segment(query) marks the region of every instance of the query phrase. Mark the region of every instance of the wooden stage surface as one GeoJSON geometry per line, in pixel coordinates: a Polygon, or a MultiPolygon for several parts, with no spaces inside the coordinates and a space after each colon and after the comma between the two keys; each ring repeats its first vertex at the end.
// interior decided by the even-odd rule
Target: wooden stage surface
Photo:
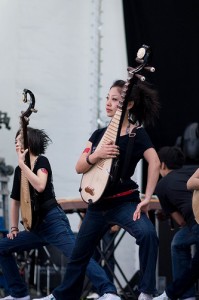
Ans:
{"type": "MultiPolygon", "coordinates": [[[[69,198],[65,197],[67,198],[58,198],[57,201],[60,205],[64,211],[69,212],[84,210],[88,207],[88,204],[85,202],[80,198],[69,198]]],[[[149,210],[156,210],[161,209],[161,207],[158,199],[156,195],[152,196],[149,206],[149,210]]],[[[144,196],[141,196],[141,200],[143,197],[144,196]]]]}

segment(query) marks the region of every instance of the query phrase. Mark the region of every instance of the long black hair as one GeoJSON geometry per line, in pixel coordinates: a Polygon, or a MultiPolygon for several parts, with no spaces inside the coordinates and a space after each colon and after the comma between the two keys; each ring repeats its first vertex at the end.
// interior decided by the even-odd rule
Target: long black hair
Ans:
{"type": "MultiPolygon", "coordinates": [[[[135,84],[134,84],[132,88],[128,97],[127,101],[133,101],[134,103],[133,107],[129,110],[129,120],[132,124],[137,122],[140,124],[148,125],[150,124],[154,124],[155,120],[159,115],[159,111],[160,105],[158,99],[158,93],[156,89],[148,82],[144,81],[144,82],[139,81],[135,84]]],[[[114,87],[123,88],[125,84],[125,81],[121,80],[117,80],[112,84],[111,88],[114,87]]]]}

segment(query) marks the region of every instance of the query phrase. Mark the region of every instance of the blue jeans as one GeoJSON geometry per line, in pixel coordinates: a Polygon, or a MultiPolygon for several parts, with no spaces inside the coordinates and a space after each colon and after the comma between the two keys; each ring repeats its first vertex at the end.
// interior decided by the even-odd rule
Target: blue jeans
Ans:
{"type": "Polygon", "coordinates": [[[180,298],[178,297],[183,297],[184,299],[184,293],[190,288],[191,288],[199,277],[199,224],[195,224],[192,228],[188,229],[190,230],[190,236],[194,237],[196,243],[195,244],[195,252],[193,258],[191,259],[191,263],[189,267],[181,274],[179,274],[176,278],[171,284],[167,286],[166,291],[166,292],[170,299],[174,300],[180,298]]]}
{"type": "Polygon", "coordinates": [[[75,246],[62,283],[62,284],[52,292],[57,300],[79,300],[80,298],[81,292],[86,266],[95,249],[96,245],[103,235],[108,226],[116,224],[128,231],[136,240],[136,242],[139,246],[139,253],[141,280],[139,286],[139,291],[144,293],[151,294],[155,291],[155,276],[158,246],[158,238],[154,226],[144,213],[142,214],[140,219],[136,221],[133,221],[133,214],[137,205],[136,203],[122,203],[124,204],[115,205],[115,207],[105,211],[95,209],[94,205],[89,206],[77,237],[75,246]]]}
{"type": "MultiPolygon", "coordinates": [[[[105,257],[108,257],[108,264],[111,270],[110,272],[109,267],[108,269],[106,262],[105,264],[103,267],[103,268],[111,281],[113,282],[114,278],[112,272],[114,273],[115,261],[114,252],[114,248],[115,232],[111,232],[111,229],[109,229],[104,235],[102,239],[102,243],[101,243],[97,246],[105,253],[105,257]]],[[[93,258],[99,263],[101,256],[100,252],[96,248],[93,258]]]]}
{"type": "MultiPolygon", "coordinates": [[[[75,237],[72,231],[67,217],[62,209],[57,207],[50,210],[43,219],[36,229],[30,232],[26,231],[22,231],[18,233],[17,237],[12,240],[6,237],[0,240],[0,262],[3,274],[7,283],[10,294],[14,297],[23,297],[28,295],[28,289],[19,272],[15,259],[12,254],[15,252],[29,250],[41,247],[48,244],[54,245],[56,247],[68,258],[70,258],[75,242],[75,237]]],[[[98,293],[101,295],[108,292],[116,293],[116,288],[109,280],[103,269],[93,260],[91,260],[87,269],[87,275],[97,289],[98,293]]]]}
{"type": "MultiPolygon", "coordinates": [[[[188,271],[191,265],[192,257],[191,249],[191,245],[193,245],[197,243],[197,237],[193,234],[190,231],[189,227],[186,226],[177,231],[173,238],[171,245],[172,270],[173,276],[173,280],[174,280],[182,276],[183,274],[184,273],[188,271]]],[[[192,287],[188,289],[185,293],[182,294],[181,298],[183,299],[191,297],[195,297],[195,286],[193,285],[192,287]]]]}

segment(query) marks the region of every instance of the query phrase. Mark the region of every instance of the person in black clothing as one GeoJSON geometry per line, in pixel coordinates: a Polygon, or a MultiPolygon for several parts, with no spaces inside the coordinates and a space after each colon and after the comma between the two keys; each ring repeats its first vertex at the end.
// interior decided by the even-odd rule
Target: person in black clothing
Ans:
{"type": "MultiPolygon", "coordinates": [[[[29,149],[22,149],[21,138],[21,134],[18,130],[15,141],[18,160],[18,165],[15,170],[12,192],[11,193],[11,229],[5,238],[0,239],[0,263],[4,277],[6,281],[10,295],[1,299],[10,300],[29,300],[30,298],[28,289],[23,279],[21,278],[13,253],[39,248],[45,245],[50,244],[56,247],[69,259],[75,242],[75,237],[71,229],[67,216],[57,202],[55,196],[52,178],[52,172],[50,164],[47,158],[43,155],[50,141],[51,141],[45,131],[28,127],[28,141],[29,149]],[[38,202],[38,208],[37,213],[39,220],[36,226],[29,231],[24,230],[20,231],[18,227],[19,221],[20,195],[20,179],[21,169],[35,191],[36,195],[34,199],[38,202]],[[31,169],[24,163],[25,155],[29,150],[31,169]]],[[[87,275],[97,289],[98,293],[101,295],[111,292],[116,292],[116,288],[108,278],[104,270],[92,259],[88,265],[87,271],[87,275]]]]}
{"type": "Polygon", "coordinates": [[[193,300],[195,299],[195,294],[194,281],[190,280],[189,274],[191,266],[197,259],[199,248],[199,226],[196,222],[193,214],[192,205],[192,191],[187,189],[187,181],[197,168],[196,166],[184,165],[185,159],[183,152],[177,147],[166,147],[168,146],[162,148],[157,152],[161,163],[160,173],[162,177],[158,183],[155,192],[159,199],[162,209],[167,215],[172,217],[174,221],[178,224],[180,228],[175,235],[172,242],[171,247],[173,274],[173,283],[167,287],[164,293],[154,299],[158,300],[175,299],[179,298],[193,300]],[[195,256],[192,257],[191,245],[195,245],[196,251],[195,256]]]}
{"type": "MultiPolygon", "coordinates": [[[[154,226],[147,216],[147,209],[159,177],[159,170],[160,164],[158,156],[148,135],[142,124],[146,125],[152,123],[157,115],[159,105],[157,99],[157,92],[147,83],[138,82],[133,87],[127,100],[128,102],[120,132],[119,143],[118,145],[110,141],[106,142],[100,147],[96,148],[106,130],[106,128],[96,130],[89,139],[84,150],[79,159],[76,165],[76,169],[77,173],[86,173],[91,167],[102,159],[116,158],[119,154],[120,160],[118,174],[118,179],[115,184],[108,184],[101,198],[96,202],[89,205],[84,219],[78,233],[75,247],[66,271],[64,279],[61,285],[55,289],[50,297],[42,298],[45,300],[79,300],[81,293],[87,263],[93,254],[97,244],[109,227],[113,225],[117,225],[123,228],[136,239],[136,242],[139,246],[140,271],[139,300],[147,300],[152,299],[152,295],[156,290],[155,282],[156,266],[158,247],[158,238],[154,226]],[[138,162],[143,158],[148,162],[148,175],[144,199],[140,202],[139,188],[136,182],[131,179],[138,162]],[[126,169],[126,174],[121,180],[123,164],[125,160],[128,142],[131,137],[129,134],[135,129],[134,143],[130,153],[130,160],[126,169]]],[[[106,111],[108,116],[113,118],[116,113],[119,103],[122,98],[122,94],[125,83],[122,79],[114,82],[108,93],[106,104],[106,111]]],[[[101,300],[119,300],[120,298],[112,293],[110,293],[99,298],[101,300]]]]}

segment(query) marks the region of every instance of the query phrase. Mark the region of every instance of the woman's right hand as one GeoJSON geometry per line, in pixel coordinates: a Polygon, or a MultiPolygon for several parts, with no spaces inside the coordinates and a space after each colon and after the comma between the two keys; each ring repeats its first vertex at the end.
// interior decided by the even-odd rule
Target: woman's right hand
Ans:
{"type": "Polygon", "coordinates": [[[119,150],[119,146],[115,145],[112,141],[107,142],[109,143],[104,144],[100,147],[101,148],[95,151],[95,155],[96,155],[100,158],[107,159],[111,158],[115,158],[120,154],[119,150]]]}
{"type": "Polygon", "coordinates": [[[88,141],[85,149],[89,149],[89,151],[83,152],[78,160],[75,168],[77,173],[80,174],[87,172],[91,167],[91,165],[87,162],[86,158],[88,155],[89,159],[89,160],[92,164],[93,165],[97,163],[100,159],[107,159],[116,158],[119,154],[119,147],[116,145],[111,141],[108,142],[108,143],[101,145],[101,147],[93,152],[91,154],[92,144],[90,141],[88,141]]]}

